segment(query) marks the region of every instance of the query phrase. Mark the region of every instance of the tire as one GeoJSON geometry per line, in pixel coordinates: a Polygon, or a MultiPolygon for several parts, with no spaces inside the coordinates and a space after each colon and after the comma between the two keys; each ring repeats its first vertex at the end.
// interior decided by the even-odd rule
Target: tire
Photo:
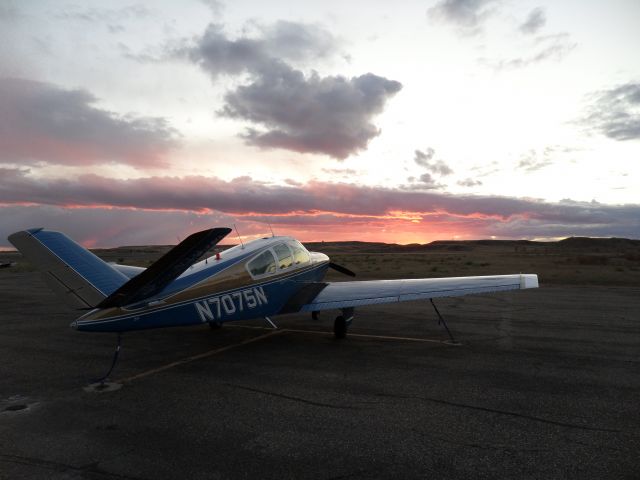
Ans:
{"type": "Polygon", "coordinates": [[[346,337],[347,331],[347,324],[344,317],[340,315],[335,319],[334,324],[334,334],[336,339],[342,339],[346,337]]]}

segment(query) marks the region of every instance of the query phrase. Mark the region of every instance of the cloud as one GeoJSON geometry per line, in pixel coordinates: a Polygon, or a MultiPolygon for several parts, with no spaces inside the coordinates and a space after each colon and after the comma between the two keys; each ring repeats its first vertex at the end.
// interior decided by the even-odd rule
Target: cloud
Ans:
{"type": "Polygon", "coordinates": [[[220,75],[236,75],[247,72],[259,76],[266,70],[272,69],[282,62],[315,60],[331,55],[337,47],[337,41],[328,31],[317,25],[282,21],[278,21],[271,25],[256,25],[257,33],[253,36],[245,36],[234,39],[228,38],[222,25],[210,24],[194,45],[184,47],[175,53],[187,56],[209,74],[214,80],[220,75]]]}
{"type": "Polygon", "coordinates": [[[4,2],[0,4],[0,22],[9,22],[14,21],[18,19],[23,16],[23,15],[13,2],[4,2]]]}
{"type": "Polygon", "coordinates": [[[34,227],[44,227],[64,232],[68,236],[88,247],[103,246],[110,247],[126,245],[159,245],[176,244],[179,239],[184,239],[188,234],[214,226],[232,225],[236,219],[223,214],[213,213],[204,215],[186,211],[157,211],[111,208],[76,208],[70,209],[53,206],[31,206],[14,205],[0,207],[0,215],[3,221],[0,227],[0,247],[11,246],[6,239],[10,233],[34,227]]]}
{"type": "Polygon", "coordinates": [[[70,165],[90,165],[108,162],[127,164],[137,168],[166,166],[164,156],[177,145],[178,133],[162,118],[139,117],[131,114],[123,116],[92,106],[98,99],[85,90],[66,90],[51,84],[16,78],[0,78],[0,163],[9,163],[27,165],[43,162],[51,164],[70,165]]]}
{"type": "Polygon", "coordinates": [[[480,32],[482,24],[493,12],[492,4],[496,4],[498,0],[440,0],[437,4],[429,9],[427,13],[432,20],[452,24],[458,27],[462,32],[472,35],[480,32]]]}
{"type": "Polygon", "coordinates": [[[348,177],[351,177],[359,175],[357,171],[353,169],[347,168],[322,168],[322,172],[332,175],[336,175],[348,177]]]}
{"type": "Polygon", "coordinates": [[[640,83],[630,82],[622,85],[598,92],[592,95],[592,102],[588,109],[585,117],[579,121],[591,130],[601,133],[610,138],[617,140],[640,140],[640,83]]]}
{"type": "Polygon", "coordinates": [[[339,44],[338,40],[328,31],[319,25],[280,20],[271,25],[258,26],[266,52],[273,58],[279,58],[294,62],[298,61],[315,60],[328,57],[335,54],[339,44]]]}
{"type": "Polygon", "coordinates": [[[214,16],[218,17],[222,15],[225,9],[225,7],[224,3],[218,0],[201,0],[202,3],[207,6],[214,16]]]}
{"type": "Polygon", "coordinates": [[[221,26],[210,25],[195,45],[185,50],[187,56],[215,79],[221,75],[248,75],[248,83],[226,92],[225,105],[218,112],[226,117],[247,121],[256,126],[248,128],[240,135],[247,144],[263,148],[279,148],[302,153],[321,153],[340,160],[366,148],[370,140],[380,134],[380,130],[372,123],[372,118],[382,112],[387,101],[403,88],[399,82],[369,73],[351,78],[340,76],[320,76],[316,71],[306,74],[289,63],[299,63],[329,56],[335,52],[337,43],[330,33],[316,25],[280,21],[270,26],[259,26],[257,36],[228,39],[221,26]]]}
{"type": "Polygon", "coordinates": [[[425,151],[415,150],[415,154],[414,159],[415,163],[427,171],[421,174],[417,179],[413,176],[408,177],[408,181],[412,184],[409,188],[414,189],[440,189],[445,187],[445,185],[438,183],[434,175],[445,176],[454,173],[442,160],[434,160],[435,152],[434,148],[428,147],[425,151]]]}
{"type": "Polygon", "coordinates": [[[307,77],[301,72],[282,64],[266,72],[252,84],[239,87],[225,96],[226,104],[221,112],[224,116],[247,120],[266,127],[260,130],[249,127],[242,136],[248,144],[264,148],[281,148],[302,153],[323,153],[340,160],[367,147],[369,141],[380,134],[380,130],[371,122],[371,118],[382,111],[387,100],[401,89],[401,84],[370,73],[349,79],[339,76],[321,77],[315,72],[307,77]]]}
{"type": "Polygon", "coordinates": [[[480,57],[479,62],[496,70],[509,70],[523,68],[547,61],[560,61],[570,53],[578,45],[571,40],[569,33],[561,33],[551,35],[539,36],[534,39],[533,52],[527,55],[508,59],[492,60],[480,57]]]}
{"type": "Polygon", "coordinates": [[[435,178],[429,173],[422,173],[418,179],[420,183],[412,186],[412,188],[418,189],[422,189],[431,190],[440,189],[446,186],[442,184],[439,184],[435,178]]]}
{"type": "Polygon", "coordinates": [[[519,27],[519,30],[521,33],[529,35],[537,33],[546,23],[546,16],[543,8],[537,7],[532,9],[527,18],[519,27]]]}
{"type": "Polygon", "coordinates": [[[93,23],[108,23],[126,20],[136,20],[146,18],[152,15],[152,11],[144,5],[137,4],[118,8],[102,8],[90,7],[88,8],[75,5],[66,7],[55,14],[56,18],[64,20],[78,20],[93,23]]]}
{"type": "Polygon", "coordinates": [[[548,147],[541,153],[540,153],[534,149],[530,150],[522,155],[516,168],[525,170],[528,172],[536,171],[552,164],[552,161],[550,157],[554,150],[548,147]]]}
{"type": "Polygon", "coordinates": [[[435,150],[428,146],[425,152],[419,150],[415,150],[415,156],[414,160],[419,166],[427,167],[435,155],[435,150]]]}
{"type": "Polygon", "coordinates": [[[466,178],[468,179],[461,180],[456,183],[460,186],[469,187],[481,186],[483,183],[482,181],[473,179],[471,178],[466,178]]]}
{"type": "Polygon", "coordinates": [[[452,175],[453,171],[443,160],[433,160],[436,151],[430,147],[424,152],[420,150],[415,150],[415,155],[414,160],[416,164],[426,169],[428,172],[442,176],[452,175]]]}
{"type": "MultiPolygon", "coordinates": [[[[142,215],[122,214],[126,218],[139,218],[141,223],[132,229],[147,227],[153,222],[160,223],[165,231],[167,223],[181,214],[215,219],[229,223],[231,217],[252,221],[268,221],[274,224],[295,224],[298,232],[305,229],[307,238],[315,238],[334,228],[355,237],[353,225],[366,225],[379,235],[382,228],[409,228],[415,232],[464,230],[468,235],[479,236],[498,235],[504,237],[544,237],[578,235],[603,235],[636,236],[640,228],[640,205],[606,205],[595,202],[578,202],[567,200],[552,203],[534,199],[475,195],[458,195],[406,188],[388,188],[345,183],[311,182],[304,185],[273,185],[257,182],[247,177],[226,181],[213,177],[194,176],[184,177],[153,177],[125,180],[118,180],[92,175],[63,179],[37,178],[24,169],[2,168],[0,172],[0,227],[3,241],[16,225],[15,213],[21,208],[33,208],[42,213],[29,217],[32,226],[56,226],[43,212],[54,207],[72,217],[75,211],[95,211],[97,218],[109,219],[101,229],[119,228],[110,210],[155,212],[145,221],[142,215]],[[312,227],[322,223],[328,227],[312,227]]],[[[90,222],[85,226],[78,222],[78,229],[88,228],[97,222],[90,222]]],[[[75,217],[77,222],[86,217],[80,214],[75,217]]],[[[145,243],[155,243],[152,237],[145,243]]]]}

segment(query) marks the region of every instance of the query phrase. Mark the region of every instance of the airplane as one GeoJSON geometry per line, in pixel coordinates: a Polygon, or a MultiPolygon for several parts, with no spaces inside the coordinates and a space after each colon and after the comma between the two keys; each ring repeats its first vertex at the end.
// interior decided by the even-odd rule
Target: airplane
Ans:
{"type": "Polygon", "coordinates": [[[271,236],[240,244],[197,262],[201,257],[231,232],[231,228],[212,228],[192,234],[147,268],[107,263],[62,233],[42,228],[34,228],[11,234],[8,239],[28,261],[41,271],[48,286],[71,307],[85,312],[70,324],[75,330],[91,332],[115,332],[119,336],[112,370],[120,348],[120,337],[123,332],[154,328],[207,324],[215,329],[230,321],[263,318],[275,328],[271,316],[308,311],[315,320],[322,310],[339,310],[333,328],[335,339],[345,338],[354,317],[355,308],[366,305],[429,299],[451,339],[455,341],[434,302],[435,298],[534,288],[539,287],[537,274],[331,282],[322,281],[329,267],[354,278],[355,273],[345,267],[332,262],[326,254],[310,252],[297,240],[288,236],[271,236]]]}

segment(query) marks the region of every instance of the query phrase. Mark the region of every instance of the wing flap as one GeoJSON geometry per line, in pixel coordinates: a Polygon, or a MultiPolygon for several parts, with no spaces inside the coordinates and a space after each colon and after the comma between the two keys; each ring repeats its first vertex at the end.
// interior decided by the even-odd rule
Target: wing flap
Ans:
{"type": "Polygon", "coordinates": [[[510,275],[416,279],[333,282],[326,285],[313,300],[303,305],[299,310],[304,312],[331,309],[354,307],[366,305],[390,303],[433,298],[485,293],[538,287],[537,274],[518,274],[510,275]]]}
{"type": "Polygon", "coordinates": [[[104,308],[128,305],[139,302],[160,292],[170,283],[181,274],[208,250],[226,236],[232,230],[228,228],[214,228],[192,234],[146,269],[132,278],[99,304],[97,308],[104,308]]]}

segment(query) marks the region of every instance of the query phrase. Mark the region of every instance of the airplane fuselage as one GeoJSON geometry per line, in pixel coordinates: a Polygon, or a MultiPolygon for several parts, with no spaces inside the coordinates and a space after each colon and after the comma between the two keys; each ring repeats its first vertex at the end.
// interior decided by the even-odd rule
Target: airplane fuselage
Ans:
{"type": "Polygon", "coordinates": [[[205,323],[219,324],[230,321],[273,316],[293,309],[292,305],[304,298],[296,299],[307,285],[322,281],[329,266],[329,257],[321,253],[309,252],[297,241],[289,237],[272,237],[251,242],[223,252],[219,258],[211,257],[193,265],[159,294],[139,304],[92,310],[72,323],[72,327],[80,331],[103,332],[119,332],[162,327],[195,325],[205,323]],[[264,257],[274,257],[275,266],[268,262],[269,271],[261,272],[264,257]]]}

